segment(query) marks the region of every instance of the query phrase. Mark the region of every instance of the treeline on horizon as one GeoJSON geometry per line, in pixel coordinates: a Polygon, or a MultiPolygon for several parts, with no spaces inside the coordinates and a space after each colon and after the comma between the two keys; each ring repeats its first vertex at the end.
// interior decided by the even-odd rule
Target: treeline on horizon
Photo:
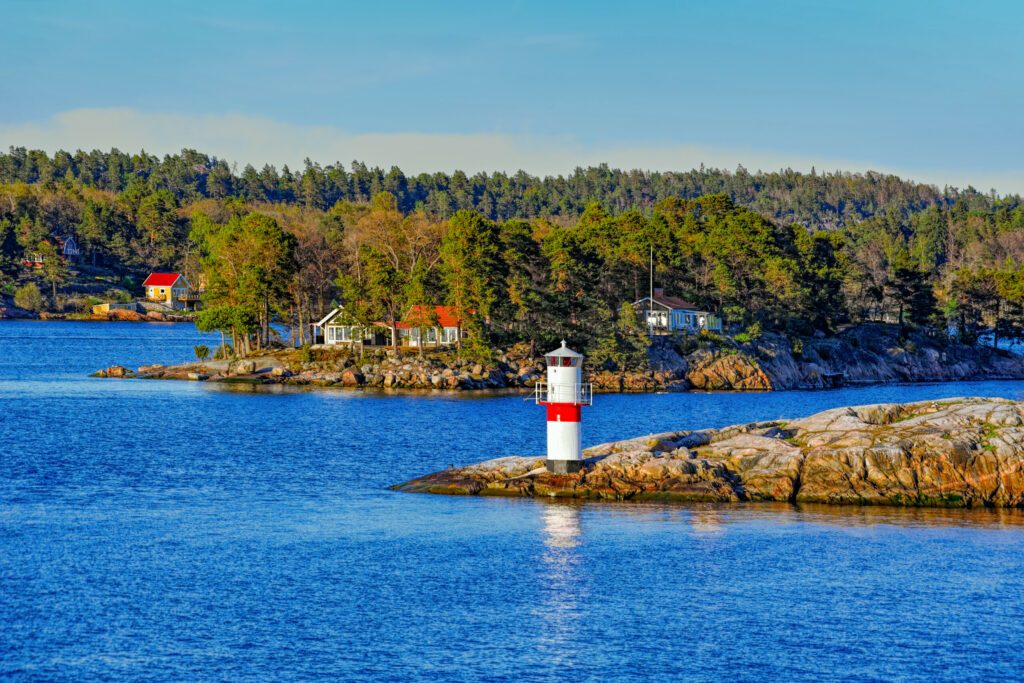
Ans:
{"type": "MultiPolygon", "coordinates": [[[[486,355],[487,341],[502,344],[523,340],[548,343],[565,336],[611,365],[628,365],[642,358],[642,333],[626,305],[646,292],[648,261],[653,248],[657,286],[719,313],[748,339],[767,329],[794,335],[834,331],[844,323],[878,319],[939,327],[953,322],[969,337],[992,325],[1000,335],[1019,336],[1024,320],[1024,213],[1019,198],[919,184],[882,174],[753,173],[702,169],[678,173],[625,172],[601,167],[580,169],[568,177],[537,178],[524,174],[423,174],[409,178],[397,169],[307,165],[302,171],[246,168],[238,175],[225,162],[190,150],[164,158],[109,152],[47,154],[14,147],[0,158],[0,277],[9,284],[27,279],[20,258],[55,236],[75,235],[85,260],[137,278],[152,270],[174,269],[207,281],[205,325],[229,332],[242,347],[265,344],[272,318],[304,330],[335,303],[343,303],[362,322],[399,319],[411,304],[449,303],[463,310],[474,333],[469,354],[486,355]]],[[[56,295],[62,272],[42,273],[56,295]]]]}
{"type": "Polygon", "coordinates": [[[660,200],[672,197],[689,198],[724,192],[740,205],[786,224],[796,222],[813,229],[835,228],[868,218],[893,207],[906,215],[932,206],[966,202],[971,209],[988,208],[999,199],[992,193],[915,183],[890,174],[834,172],[808,174],[790,170],[750,173],[741,166],[734,171],[706,168],[672,172],[627,171],[598,166],[577,169],[567,176],[536,177],[527,173],[424,173],[408,176],[395,166],[387,170],[354,161],[347,169],[341,162],[322,166],[307,159],[302,169],[246,166],[241,170],[221,159],[188,149],[174,155],[128,154],[117,150],[48,154],[40,150],[12,147],[0,156],[0,183],[50,184],[65,181],[119,193],[140,182],[151,191],[167,190],[183,205],[204,198],[238,197],[250,202],[281,203],[326,211],[339,201],[368,202],[381,191],[393,194],[402,213],[422,210],[444,219],[461,209],[473,210],[492,220],[547,218],[575,219],[593,201],[614,214],[631,209],[651,209],[660,200]]]}

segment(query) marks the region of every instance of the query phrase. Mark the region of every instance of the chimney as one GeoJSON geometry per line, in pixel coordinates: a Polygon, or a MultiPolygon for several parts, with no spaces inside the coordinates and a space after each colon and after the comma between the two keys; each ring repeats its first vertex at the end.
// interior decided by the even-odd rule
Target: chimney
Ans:
{"type": "Polygon", "coordinates": [[[663,297],[664,295],[664,289],[662,288],[655,288],[654,287],[653,292],[654,297],[663,297]]]}

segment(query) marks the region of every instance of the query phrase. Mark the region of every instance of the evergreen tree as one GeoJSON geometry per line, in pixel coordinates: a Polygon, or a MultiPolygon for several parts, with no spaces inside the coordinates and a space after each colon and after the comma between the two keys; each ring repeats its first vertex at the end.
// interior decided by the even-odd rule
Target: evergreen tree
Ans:
{"type": "Polygon", "coordinates": [[[43,280],[51,286],[52,306],[57,309],[58,303],[58,287],[67,280],[68,272],[66,261],[51,241],[43,239],[37,247],[36,251],[42,260],[41,273],[43,280]]]}
{"type": "Polygon", "coordinates": [[[478,338],[483,339],[489,325],[493,307],[497,298],[497,285],[501,276],[499,257],[500,245],[495,224],[476,213],[468,211],[458,211],[448,223],[448,227],[440,246],[442,277],[448,293],[448,303],[454,307],[461,318],[474,328],[479,327],[478,338]]]}

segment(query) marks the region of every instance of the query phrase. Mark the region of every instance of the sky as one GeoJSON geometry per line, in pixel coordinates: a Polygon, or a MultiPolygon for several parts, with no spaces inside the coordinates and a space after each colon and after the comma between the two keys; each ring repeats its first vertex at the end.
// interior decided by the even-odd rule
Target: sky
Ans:
{"type": "Polygon", "coordinates": [[[0,150],[12,145],[46,149],[118,149],[163,154],[191,147],[242,165],[361,162],[411,171],[526,171],[540,175],[569,173],[576,167],[597,164],[652,170],[684,170],[697,167],[893,172],[920,181],[1024,194],[1024,41],[1019,39],[1024,3],[989,0],[856,0],[560,2],[314,2],[306,1],[134,2],[50,0],[0,0],[0,150]]]}

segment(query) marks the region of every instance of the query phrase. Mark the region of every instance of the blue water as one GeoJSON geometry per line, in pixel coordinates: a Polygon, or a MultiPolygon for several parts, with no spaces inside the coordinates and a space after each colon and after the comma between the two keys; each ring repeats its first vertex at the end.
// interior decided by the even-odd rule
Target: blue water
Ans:
{"type": "MultiPolygon", "coordinates": [[[[0,322],[0,677],[18,680],[581,680],[1018,680],[1024,671],[1024,516],[1014,511],[949,511],[738,505],[557,504],[540,501],[437,497],[390,492],[387,485],[444,467],[507,454],[543,452],[543,412],[521,397],[415,396],[333,391],[251,391],[195,383],[90,379],[85,375],[101,367],[187,360],[195,344],[212,341],[186,325],[0,322]]],[[[971,395],[1024,398],[1023,382],[977,382],[766,394],[689,394],[598,397],[585,416],[585,440],[590,444],[652,432],[806,414],[837,405],[971,395]]]]}

